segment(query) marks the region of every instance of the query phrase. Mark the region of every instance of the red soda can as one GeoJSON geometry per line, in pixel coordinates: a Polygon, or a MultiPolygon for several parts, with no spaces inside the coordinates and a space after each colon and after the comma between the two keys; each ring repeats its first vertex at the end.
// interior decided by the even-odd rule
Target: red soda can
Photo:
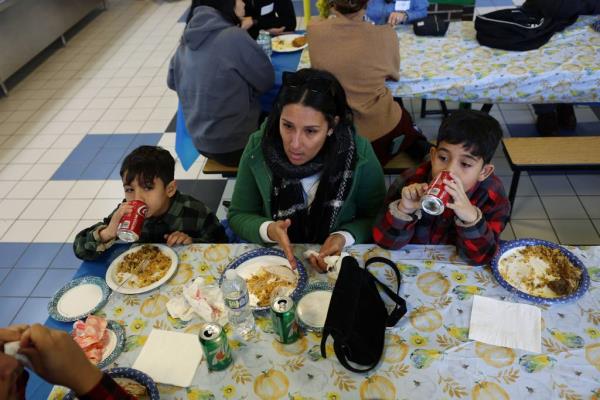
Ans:
{"type": "Polygon", "coordinates": [[[451,198],[450,194],[446,190],[446,185],[444,184],[444,180],[453,180],[450,175],[450,171],[443,170],[430,184],[428,190],[421,200],[421,206],[424,211],[432,215],[441,215],[451,198]]]}
{"type": "Polygon", "coordinates": [[[122,217],[117,230],[117,236],[122,240],[126,242],[134,242],[138,240],[140,236],[143,224],[147,211],[147,207],[145,203],[139,200],[134,200],[129,203],[132,207],[132,211],[122,217]]]}

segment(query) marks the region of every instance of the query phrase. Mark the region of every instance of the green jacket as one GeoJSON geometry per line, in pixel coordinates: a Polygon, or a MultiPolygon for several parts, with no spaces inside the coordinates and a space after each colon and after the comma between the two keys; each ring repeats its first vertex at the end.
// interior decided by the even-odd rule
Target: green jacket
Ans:
{"type": "MultiPolygon", "coordinates": [[[[258,230],[263,222],[271,220],[271,205],[272,174],[265,161],[261,146],[261,141],[264,134],[264,124],[262,129],[252,134],[240,160],[234,192],[228,214],[228,220],[231,227],[242,239],[255,243],[263,243],[258,230]]],[[[362,137],[355,135],[356,146],[358,155],[351,190],[339,213],[334,231],[343,230],[350,232],[355,239],[356,243],[367,243],[372,241],[371,236],[372,227],[377,213],[383,202],[385,194],[385,187],[383,171],[370,143],[362,137]]]]}

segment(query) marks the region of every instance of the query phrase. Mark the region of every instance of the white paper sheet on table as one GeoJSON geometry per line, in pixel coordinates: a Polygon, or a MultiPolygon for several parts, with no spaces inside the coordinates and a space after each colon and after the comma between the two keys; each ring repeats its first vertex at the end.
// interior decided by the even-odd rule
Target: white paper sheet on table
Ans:
{"type": "Polygon", "coordinates": [[[501,301],[490,298],[474,295],[469,332],[469,339],[493,345],[520,349],[537,353],[541,353],[541,310],[536,306],[501,301]]]}
{"type": "Polygon", "coordinates": [[[156,382],[184,387],[190,386],[197,368],[202,359],[202,349],[197,336],[192,334],[153,329],[148,338],[138,357],[132,367],[146,373],[156,382]]]}

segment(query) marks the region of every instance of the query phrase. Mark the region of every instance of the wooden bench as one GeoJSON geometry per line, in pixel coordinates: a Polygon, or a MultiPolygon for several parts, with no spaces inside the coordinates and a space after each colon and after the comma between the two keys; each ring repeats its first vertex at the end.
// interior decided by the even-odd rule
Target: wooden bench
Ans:
{"type": "MultiPolygon", "coordinates": [[[[399,174],[405,170],[415,167],[418,164],[410,158],[406,153],[399,153],[383,167],[384,174],[389,175],[395,175],[399,174]]],[[[208,159],[205,164],[203,170],[203,174],[218,174],[228,178],[237,176],[237,167],[231,167],[223,165],[213,160],[208,159]]]]}
{"type": "Polygon", "coordinates": [[[543,137],[521,138],[505,138],[502,142],[504,152],[513,172],[509,196],[511,205],[513,207],[521,171],[546,171],[567,170],[571,171],[594,170],[600,170],[600,137],[596,136],[589,137],[543,137]]]}

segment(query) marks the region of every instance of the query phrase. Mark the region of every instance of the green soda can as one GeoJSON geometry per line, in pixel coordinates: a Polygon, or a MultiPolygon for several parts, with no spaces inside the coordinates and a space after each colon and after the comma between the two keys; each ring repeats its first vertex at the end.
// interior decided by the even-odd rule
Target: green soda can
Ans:
{"type": "Polygon", "coordinates": [[[206,358],[209,371],[218,371],[226,369],[233,361],[231,352],[226,335],[222,327],[215,323],[206,323],[201,326],[199,335],[199,339],[206,358]]]}
{"type": "Polygon", "coordinates": [[[273,299],[270,309],[273,329],[277,336],[278,341],[284,344],[290,344],[299,339],[299,331],[296,319],[295,306],[294,302],[291,297],[285,296],[278,296],[273,299]]]}

